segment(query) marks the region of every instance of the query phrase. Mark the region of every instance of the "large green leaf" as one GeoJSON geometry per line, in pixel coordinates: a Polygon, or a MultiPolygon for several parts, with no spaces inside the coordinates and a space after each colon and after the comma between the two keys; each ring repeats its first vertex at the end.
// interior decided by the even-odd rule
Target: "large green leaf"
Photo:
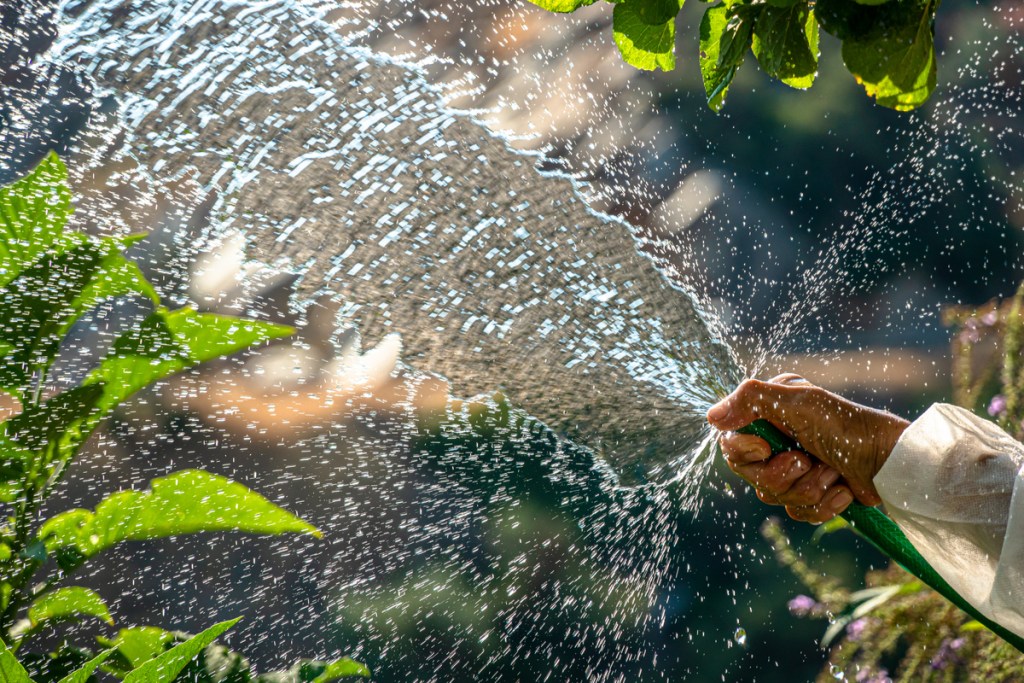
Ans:
{"type": "Polygon", "coordinates": [[[84,587],[74,586],[61,588],[44,595],[31,604],[28,610],[27,615],[30,621],[34,625],[50,620],[84,616],[94,617],[113,625],[113,620],[104,601],[95,591],[84,587]]]}
{"type": "Polygon", "coordinates": [[[85,559],[122,541],[151,539],[198,532],[234,530],[261,534],[306,533],[320,537],[320,532],[316,528],[279,507],[242,485],[220,476],[197,470],[184,470],[152,481],[150,491],[124,491],[111,495],[100,503],[94,512],[82,509],[71,510],[58,515],[43,524],[39,534],[49,551],[72,547],[85,559]]]}
{"type": "Polygon", "coordinates": [[[633,4],[634,10],[643,23],[653,26],[660,26],[674,19],[681,9],[683,4],[682,0],[636,0],[633,4]]]}
{"type": "MultiPolygon", "coordinates": [[[[369,677],[371,673],[368,667],[349,658],[344,658],[325,664],[319,674],[312,681],[312,683],[323,683],[340,678],[355,676],[369,677]]],[[[319,667],[319,662],[313,662],[311,668],[314,670],[319,667]]]]}
{"type": "Polygon", "coordinates": [[[597,0],[528,0],[532,3],[542,8],[553,12],[564,13],[569,13],[575,11],[581,7],[593,4],[597,0]]]}
{"type": "MultiPolygon", "coordinates": [[[[181,632],[171,632],[155,627],[136,627],[122,630],[114,640],[100,638],[100,643],[116,649],[117,655],[106,668],[120,678],[144,662],[155,657],[174,646],[190,639],[193,635],[181,632]]],[[[193,658],[179,674],[176,680],[192,683],[248,683],[253,679],[248,661],[245,657],[216,642],[211,642],[193,658]]]]}
{"type": "Polygon", "coordinates": [[[700,25],[700,66],[709,108],[716,112],[720,111],[733,78],[741,65],[751,44],[754,21],[749,7],[730,7],[725,3],[706,9],[700,25]]]}
{"type": "Polygon", "coordinates": [[[112,648],[118,655],[107,665],[121,676],[145,662],[156,657],[161,653],[168,649],[174,640],[174,634],[159,627],[144,626],[121,629],[113,640],[101,636],[96,639],[105,647],[112,648]]]}
{"type": "Polygon", "coordinates": [[[752,49],[762,69],[769,75],[794,88],[803,89],[811,87],[818,72],[818,26],[813,12],[805,2],[798,2],[786,7],[768,5],[761,10],[754,25],[752,49]]]}
{"type": "Polygon", "coordinates": [[[32,683],[31,679],[28,673],[25,669],[18,661],[13,653],[1,639],[0,642],[0,683],[32,683]]]}
{"type": "Polygon", "coordinates": [[[868,95],[874,97],[880,105],[900,111],[916,108],[926,101],[936,86],[937,75],[934,45],[934,18],[938,0],[901,0],[874,7],[862,7],[863,11],[876,16],[876,23],[870,30],[852,34],[844,39],[842,49],[843,60],[848,69],[863,86],[868,95]]]}
{"type": "Polygon", "coordinates": [[[221,634],[238,622],[237,618],[216,624],[197,635],[150,660],[145,662],[127,674],[124,679],[124,683],[170,683],[189,663],[193,659],[221,634]]]}
{"type": "Polygon", "coordinates": [[[644,20],[649,19],[658,11],[651,12],[645,5],[645,0],[624,0],[615,6],[613,13],[613,27],[614,39],[625,61],[635,67],[646,70],[660,69],[666,71],[674,70],[675,64],[674,44],[675,40],[675,15],[658,24],[651,24],[644,20]]]}
{"type": "Polygon", "coordinates": [[[302,660],[285,671],[261,674],[255,677],[256,683],[323,683],[340,678],[357,676],[364,677],[369,677],[371,673],[368,667],[356,661],[346,657],[332,662],[325,662],[310,660],[302,660]]]}
{"type": "Polygon", "coordinates": [[[113,653],[109,650],[98,655],[87,650],[70,645],[65,642],[54,651],[49,653],[37,652],[26,652],[26,648],[19,649],[18,660],[35,683],[97,683],[97,679],[94,675],[96,668],[113,653]]]}
{"type": "Polygon", "coordinates": [[[191,309],[181,309],[172,312],[161,308],[116,340],[107,356],[80,386],[62,393],[38,406],[30,406],[22,413],[4,423],[0,432],[0,446],[6,456],[0,468],[0,500],[9,501],[18,493],[17,483],[25,471],[33,480],[36,476],[55,477],[76,454],[98,424],[115,407],[140,389],[171,374],[217,357],[231,354],[254,344],[291,334],[294,330],[289,327],[225,316],[198,313],[191,309]],[[5,442],[14,448],[4,448],[5,442]]]}
{"type": "Polygon", "coordinates": [[[63,229],[72,210],[70,201],[71,197],[67,184],[67,170],[56,154],[50,153],[28,176],[8,186],[0,188],[0,287],[5,285],[57,243],[63,233],[63,229]]]}
{"type": "Polygon", "coordinates": [[[86,683],[101,664],[114,653],[114,649],[109,649],[104,651],[84,664],[83,666],[60,679],[59,683],[86,683]]]}
{"type": "Polygon", "coordinates": [[[102,383],[103,394],[99,402],[99,413],[103,415],[143,387],[189,367],[220,357],[229,355],[259,343],[293,334],[294,328],[269,323],[226,316],[197,312],[192,309],[185,308],[173,311],[158,309],[139,326],[123,334],[114,344],[110,352],[101,364],[86,380],[86,384],[102,383]]]}

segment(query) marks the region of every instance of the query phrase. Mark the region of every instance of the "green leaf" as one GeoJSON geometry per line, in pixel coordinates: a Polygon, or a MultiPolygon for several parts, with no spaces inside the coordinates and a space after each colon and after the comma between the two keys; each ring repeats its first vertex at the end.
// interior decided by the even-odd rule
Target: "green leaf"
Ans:
{"type": "Polygon", "coordinates": [[[61,588],[45,595],[38,599],[29,607],[27,615],[33,626],[45,621],[80,616],[91,616],[102,620],[111,625],[114,623],[105,603],[99,595],[91,589],[76,586],[61,588]]]}
{"type": "Polygon", "coordinates": [[[811,87],[818,72],[818,26],[813,12],[806,3],[800,2],[787,7],[765,6],[754,24],[752,49],[762,69],[769,75],[794,88],[803,89],[811,87]]]}
{"type": "Polygon", "coordinates": [[[0,449],[4,454],[3,467],[0,471],[0,500],[14,501],[27,484],[32,485],[40,479],[47,480],[60,468],[73,457],[96,425],[96,405],[103,392],[103,386],[98,385],[80,386],[57,395],[41,404],[28,404],[23,412],[0,424],[0,449]]]}
{"type": "Polygon", "coordinates": [[[898,584],[894,585],[877,587],[860,591],[851,596],[851,602],[859,603],[850,616],[855,619],[865,616],[895,596],[901,594],[902,589],[902,585],[898,584]]]}
{"type": "Polygon", "coordinates": [[[553,12],[564,13],[569,13],[573,12],[581,7],[593,4],[597,0],[528,0],[532,3],[542,8],[553,12]]]}
{"type": "Polygon", "coordinates": [[[371,673],[368,667],[347,657],[331,662],[325,662],[310,660],[301,660],[287,670],[283,671],[261,674],[255,677],[256,683],[323,683],[340,678],[356,676],[369,677],[371,673]]]}
{"type": "Polygon", "coordinates": [[[674,44],[675,40],[675,15],[662,23],[654,25],[646,22],[643,17],[653,15],[646,9],[641,9],[645,0],[625,0],[615,6],[613,13],[613,27],[614,39],[624,60],[629,64],[640,69],[669,71],[675,68],[674,44]]]}
{"type": "Polygon", "coordinates": [[[43,524],[40,534],[50,552],[66,546],[76,549],[85,559],[121,541],[152,539],[197,532],[230,530],[265,534],[306,533],[321,537],[317,529],[242,485],[220,476],[197,470],[184,470],[152,481],[150,491],[124,491],[111,495],[100,503],[94,512],[78,509],[59,514],[43,524]]]}
{"type": "Polygon", "coordinates": [[[98,239],[66,232],[64,250],[44,257],[19,274],[0,291],[0,296],[6,304],[0,309],[0,342],[11,348],[0,361],[0,388],[21,396],[37,373],[45,373],[58,353],[61,341],[76,321],[104,299],[135,293],[145,296],[155,303],[158,297],[135,264],[125,259],[121,252],[133,239],[98,239]]]}
{"type": "Polygon", "coordinates": [[[121,629],[115,639],[97,638],[101,644],[116,651],[119,659],[123,659],[127,670],[135,669],[145,662],[156,657],[167,649],[167,645],[175,640],[173,634],[161,628],[149,626],[121,629]]]}
{"type": "Polygon", "coordinates": [[[680,11],[684,3],[679,0],[636,0],[632,3],[639,19],[646,24],[653,26],[660,26],[673,20],[680,11]]]}
{"type": "Polygon", "coordinates": [[[356,676],[369,677],[371,674],[370,670],[364,665],[349,658],[345,658],[328,663],[316,677],[312,679],[312,683],[326,683],[333,680],[344,677],[356,676]]]}
{"type": "Polygon", "coordinates": [[[12,652],[2,640],[0,640],[0,680],[4,683],[32,683],[30,676],[23,666],[19,663],[15,656],[12,652]]]}
{"type": "Polygon", "coordinates": [[[875,20],[876,10],[867,7],[848,0],[816,0],[814,11],[820,27],[830,34],[841,40],[845,40],[853,35],[864,35],[870,31],[875,20]]]}
{"type": "Polygon", "coordinates": [[[124,683],[170,683],[189,663],[193,659],[221,634],[238,622],[237,618],[214,625],[183,643],[176,646],[154,658],[145,662],[127,674],[124,679],[124,683]]]}
{"type": "Polygon", "coordinates": [[[752,40],[753,20],[748,8],[742,7],[733,8],[723,4],[706,9],[700,25],[700,66],[706,93],[708,106],[717,113],[723,105],[730,84],[743,61],[752,40]]]}
{"type": "MultiPolygon", "coordinates": [[[[27,470],[33,458],[33,453],[21,447],[4,434],[5,429],[0,427],[0,502],[7,503],[14,502],[22,492],[27,470]]],[[[1,555],[5,552],[0,549],[0,561],[4,561],[1,555]]],[[[10,552],[9,547],[6,553],[10,552]]]]}
{"type": "Polygon", "coordinates": [[[878,104],[901,112],[918,107],[928,99],[936,85],[937,76],[934,46],[934,18],[938,0],[912,1],[904,0],[874,7],[860,7],[862,13],[872,15],[875,20],[870,28],[861,32],[851,31],[843,41],[842,56],[847,68],[863,86],[867,94],[875,98],[878,104]]]}
{"type": "Polygon", "coordinates": [[[230,355],[253,345],[292,334],[295,330],[291,327],[233,317],[197,312],[192,309],[184,308],[172,312],[165,309],[159,309],[151,315],[138,327],[125,333],[115,341],[111,351],[101,364],[86,380],[86,384],[100,383],[103,387],[103,394],[98,405],[100,415],[105,415],[117,405],[145,386],[189,367],[220,357],[230,355]]]}
{"type": "Polygon", "coordinates": [[[72,212],[70,191],[67,184],[67,170],[57,155],[51,152],[28,176],[8,186],[0,188],[0,288],[10,282],[25,268],[32,264],[51,248],[60,238],[68,218],[72,212]]]}
{"type": "Polygon", "coordinates": [[[59,683],[86,683],[95,671],[114,651],[113,649],[108,649],[87,662],[82,667],[60,679],[59,683]]]}
{"type": "Polygon", "coordinates": [[[98,399],[104,390],[100,384],[90,386],[80,386],[61,393],[39,405],[27,407],[23,412],[3,422],[2,426],[4,435],[18,446],[29,451],[40,451],[63,440],[68,431],[82,424],[91,414],[98,399]]]}
{"type": "MultiPolygon", "coordinates": [[[[117,655],[106,668],[112,673],[122,678],[131,670],[178,644],[188,641],[193,635],[182,632],[171,632],[155,627],[137,627],[121,630],[115,640],[99,638],[100,642],[116,649],[117,655]]],[[[195,656],[174,680],[195,683],[249,683],[253,678],[246,658],[224,646],[214,642],[209,644],[195,656]]]]}

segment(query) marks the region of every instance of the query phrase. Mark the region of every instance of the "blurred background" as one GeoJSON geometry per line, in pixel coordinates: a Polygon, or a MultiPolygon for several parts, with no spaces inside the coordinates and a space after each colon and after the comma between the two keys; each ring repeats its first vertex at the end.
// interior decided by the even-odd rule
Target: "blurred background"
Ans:
{"type": "MultiPolygon", "coordinates": [[[[931,103],[909,115],[874,106],[841,65],[836,43],[823,34],[820,81],[806,93],[772,82],[749,63],[738,75],[721,116],[707,110],[696,57],[699,9],[684,8],[677,32],[678,69],[670,73],[639,73],[621,63],[610,38],[610,7],[600,3],[570,17],[551,15],[521,0],[473,4],[404,0],[385,3],[310,3],[352,43],[418,63],[450,102],[523,148],[544,152],[544,166],[584,178],[592,205],[633,222],[654,250],[658,239],[680,239],[704,259],[676,263],[688,283],[713,305],[751,365],[765,376],[788,369],[857,400],[910,416],[952,395],[950,339],[941,311],[955,305],[970,307],[1013,294],[1024,274],[1020,259],[1024,224],[1024,144],[1018,118],[1021,87],[1020,4],[948,0],[938,14],[939,87],[931,103]],[[822,304],[780,333],[779,321],[808,297],[809,286],[822,304]],[[819,258],[837,244],[844,248],[841,264],[819,258]]],[[[319,526],[349,529],[325,541],[224,538],[133,545],[116,550],[90,582],[126,590],[114,613],[125,623],[171,622],[191,631],[243,608],[248,617],[234,644],[265,669],[285,663],[288,654],[350,653],[367,661],[380,680],[811,680],[827,656],[816,644],[824,625],[792,618],[786,603],[801,589],[777,563],[756,529],[771,511],[719,467],[698,515],[677,507],[659,523],[677,530],[682,570],[661,586],[655,607],[641,608],[631,595],[608,598],[606,568],[573,552],[581,531],[566,489],[547,467],[549,440],[506,431],[445,431],[443,419],[413,440],[389,423],[399,353],[382,342],[367,362],[376,378],[357,392],[360,400],[324,414],[304,409],[296,429],[278,431],[266,404],[296,402],[335,354],[356,353],[313,315],[288,309],[290,279],[270,273],[249,297],[268,315],[299,323],[315,357],[244,359],[179,380],[137,400],[100,439],[55,507],[95,502],[98,491],[145,481],[172,468],[199,466],[236,477],[319,526]],[[519,472],[514,479],[487,477],[452,464],[455,451],[474,461],[497,452],[519,472]],[[217,395],[241,363],[262,363],[272,377],[233,394],[217,395]],[[576,636],[583,622],[603,623],[602,633],[628,656],[609,657],[609,643],[576,636]],[[398,564],[379,554],[379,545],[409,543],[410,556],[398,564]],[[517,595],[532,594],[536,605],[570,599],[575,607],[544,614],[517,595]],[[486,514],[456,523],[468,499],[487,501],[486,514]],[[538,569],[529,582],[513,569],[522,554],[538,569]],[[488,599],[476,594],[482,574],[491,575],[488,599]],[[331,439],[316,430],[342,422],[331,439]],[[572,596],[550,594],[560,585],[572,585],[572,596]],[[645,622],[630,610],[660,615],[645,622]]],[[[74,160],[97,117],[113,116],[74,67],[23,59],[46,53],[60,23],[88,2],[0,6],[6,38],[0,53],[2,182],[19,177],[50,147],[74,160]]],[[[854,584],[883,558],[845,533],[811,544],[811,529],[788,524],[794,542],[813,567],[854,584]]],[[[184,289],[198,303],[216,310],[230,300],[205,273],[239,259],[221,254],[222,260],[196,264],[184,289]]],[[[132,222],[166,229],[175,201],[172,195],[132,206],[132,222]]],[[[77,192],[107,185],[110,176],[77,176],[77,192]]],[[[435,377],[420,401],[429,408],[447,388],[435,377]]],[[[132,159],[114,158],[120,173],[132,159]]]]}

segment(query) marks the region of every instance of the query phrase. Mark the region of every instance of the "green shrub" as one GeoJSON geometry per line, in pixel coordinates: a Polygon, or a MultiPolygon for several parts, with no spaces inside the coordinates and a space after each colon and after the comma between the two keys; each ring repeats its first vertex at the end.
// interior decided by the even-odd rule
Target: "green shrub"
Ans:
{"type": "Polygon", "coordinates": [[[256,675],[243,657],[213,642],[238,620],[222,622],[192,637],[149,626],[123,629],[99,642],[102,650],[65,644],[52,653],[31,652],[34,637],[69,620],[95,619],[112,626],[115,621],[101,596],[87,587],[64,585],[73,573],[103,551],[119,543],[207,531],[235,530],[263,534],[295,533],[321,535],[317,529],[240,484],[201,470],[185,470],[152,480],[149,490],[111,493],[92,510],[73,509],[42,521],[39,506],[50,496],[93,431],[114,408],[142,388],[179,371],[293,333],[291,328],[243,318],[202,313],[190,308],[167,310],[136,264],[125,257],[124,250],[143,236],[97,237],[65,229],[72,209],[64,164],[52,153],[28,177],[0,190],[0,375],[0,389],[18,401],[16,413],[0,424],[0,502],[9,512],[0,525],[0,670],[7,681],[82,683],[93,679],[98,666],[130,683],[164,683],[176,679],[194,681],[325,681],[349,675],[369,675],[367,668],[347,658],[332,662],[301,661],[288,671],[256,675]],[[79,385],[57,392],[50,374],[62,345],[75,323],[105,301],[128,295],[149,300],[153,312],[118,335],[103,356],[79,385]]]}

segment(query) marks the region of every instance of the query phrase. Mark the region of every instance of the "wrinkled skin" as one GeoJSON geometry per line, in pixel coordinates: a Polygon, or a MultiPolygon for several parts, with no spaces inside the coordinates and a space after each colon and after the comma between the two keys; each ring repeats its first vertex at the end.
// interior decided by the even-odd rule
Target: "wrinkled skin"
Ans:
{"type": "Polygon", "coordinates": [[[873,480],[909,423],[898,416],[857,404],[811,384],[797,375],[785,374],[766,382],[750,379],[740,384],[736,390],[708,411],[708,422],[722,432],[720,443],[729,467],[754,487],[759,498],[765,503],[785,506],[788,514],[795,519],[815,523],[824,522],[843,512],[855,498],[866,505],[877,505],[881,502],[873,480]],[[771,455],[769,444],[759,437],[734,432],[757,419],[766,419],[798,442],[802,449],[771,455]]]}

